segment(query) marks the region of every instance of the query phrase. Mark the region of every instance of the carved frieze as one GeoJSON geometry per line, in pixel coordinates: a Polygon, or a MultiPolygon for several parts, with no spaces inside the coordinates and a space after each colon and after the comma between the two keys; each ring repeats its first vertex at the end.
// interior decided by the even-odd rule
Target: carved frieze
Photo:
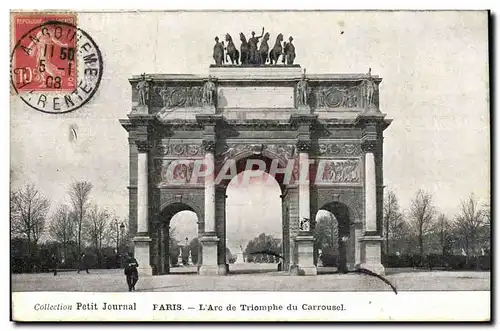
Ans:
{"type": "Polygon", "coordinates": [[[361,183],[361,174],[360,159],[355,159],[333,160],[320,160],[320,165],[319,171],[321,172],[319,176],[319,182],[323,184],[336,183],[361,183]]]}
{"type": "Polygon", "coordinates": [[[170,144],[159,141],[156,147],[156,154],[159,156],[176,156],[193,157],[201,155],[201,146],[197,144],[181,144],[183,143],[175,144],[170,144]]]}
{"type": "Polygon", "coordinates": [[[316,108],[363,108],[363,91],[361,85],[357,85],[349,87],[333,86],[319,86],[314,88],[312,92],[313,97],[312,106],[316,108]]]}
{"type": "Polygon", "coordinates": [[[357,156],[361,154],[361,145],[356,143],[347,143],[342,142],[338,143],[320,143],[318,146],[318,154],[321,156],[357,156]]]}
{"type": "Polygon", "coordinates": [[[191,86],[187,87],[183,86],[160,86],[155,88],[157,92],[160,96],[163,101],[163,107],[166,108],[197,107],[201,107],[204,105],[203,100],[203,86],[191,86]]]}

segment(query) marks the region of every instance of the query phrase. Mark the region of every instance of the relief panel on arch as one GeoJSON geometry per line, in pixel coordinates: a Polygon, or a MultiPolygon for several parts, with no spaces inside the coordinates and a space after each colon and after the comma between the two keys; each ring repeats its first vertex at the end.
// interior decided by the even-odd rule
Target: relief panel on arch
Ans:
{"type": "Polygon", "coordinates": [[[362,184],[362,175],[361,158],[350,158],[348,159],[316,159],[316,166],[319,173],[315,173],[316,185],[341,184],[362,184]]]}
{"type": "Polygon", "coordinates": [[[362,154],[361,145],[359,142],[347,142],[319,142],[317,149],[317,154],[320,156],[359,156],[362,154]]]}
{"type": "Polygon", "coordinates": [[[202,161],[193,159],[189,160],[184,159],[180,160],[166,159],[155,159],[155,183],[159,186],[193,185],[198,185],[204,183],[202,176],[193,177],[193,172],[196,167],[195,163],[202,161]]]}

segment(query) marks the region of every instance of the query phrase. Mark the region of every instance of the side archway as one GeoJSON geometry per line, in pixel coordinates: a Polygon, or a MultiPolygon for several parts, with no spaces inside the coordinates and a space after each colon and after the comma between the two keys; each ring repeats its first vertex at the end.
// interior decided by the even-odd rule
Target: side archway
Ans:
{"type": "MultiPolygon", "coordinates": [[[[177,238],[178,243],[173,241],[171,237],[171,229],[172,218],[182,212],[192,212],[197,217],[196,226],[197,239],[203,231],[203,225],[200,221],[200,210],[190,202],[167,201],[161,205],[161,206],[156,229],[157,233],[156,235],[158,239],[156,248],[158,253],[156,263],[159,274],[165,274],[170,273],[172,265],[177,265],[183,261],[176,258],[179,254],[183,256],[185,250],[189,254],[193,254],[185,245],[182,238],[177,238]]],[[[196,264],[200,264],[201,250],[201,245],[197,245],[195,256],[196,256],[196,264]]]]}
{"type": "MultiPolygon", "coordinates": [[[[318,211],[325,211],[332,215],[331,219],[326,226],[323,223],[322,227],[316,230],[323,231],[327,230],[332,232],[326,235],[326,237],[331,236],[330,240],[335,240],[336,242],[335,252],[336,256],[335,266],[337,267],[337,271],[343,273],[354,267],[355,261],[355,242],[357,241],[355,227],[356,222],[351,219],[359,217],[357,213],[345,204],[337,201],[332,201],[322,205],[318,211]]],[[[317,243],[318,245],[317,249],[322,249],[321,243],[317,243]]],[[[317,216],[315,221],[318,221],[317,216]]],[[[316,216],[320,213],[316,213],[316,216]]]]}

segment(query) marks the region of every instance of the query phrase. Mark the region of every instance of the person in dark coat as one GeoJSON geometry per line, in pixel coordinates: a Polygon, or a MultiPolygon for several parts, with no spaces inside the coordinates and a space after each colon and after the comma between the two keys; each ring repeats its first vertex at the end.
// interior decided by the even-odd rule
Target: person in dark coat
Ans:
{"type": "Polygon", "coordinates": [[[135,286],[138,280],[138,271],[137,269],[139,265],[137,261],[134,257],[132,252],[129,252],[129,256],[127,258],[124,271],[129,289],[129,291],[135,291],[135,286]]]}
{"type": "Polygon", "coordinates": [[[54,277],[55,276],[57,275],[58,263],[58,259],[56,254],[52,254],[51,258],[51,262],[52,262],[54,277]]]}
{"type": "Polygon", "coordinates": [[[80,261],[79,268],[77,272],[79,274],[81,270],[86,270],[86,273],[89,274],[88,267],[86,263],[86,257],[84,253],[82,253],[81,256],[80,261]]]}

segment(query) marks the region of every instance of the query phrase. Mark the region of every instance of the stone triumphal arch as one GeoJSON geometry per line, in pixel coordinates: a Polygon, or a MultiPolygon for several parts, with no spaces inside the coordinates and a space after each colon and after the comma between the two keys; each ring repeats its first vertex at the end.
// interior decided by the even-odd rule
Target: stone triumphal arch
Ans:
{"type": "Polygon", "coordinates": [[[191,210],[198,216],[198,234],[201,244],[199,274],[226,274],[226,190],[230,177],[218,182],[214,174],[193,179],[197,160],[219,171],[230,159],[240,172],[249,159],[264,161],[267,172],[274,162],[284,168],[289,160],[295,160],[294,177],[303,173],[310,174],[299,180],[283,180],[282,174],[274,176],[281,186],[284,269],[302,275],[315,275],[317,271],[314,257],[312,232],[316,213],[321,209],[333,213],[339,223],[339,233],[345,242],[348,268],[363,267],[379,273],[385,272],[381,262],[383,184],[382,158],[383,150],[383,131],[391,123],[379,109],[379,85],[382,78],[369,74],[306,74],[299,65],[219,65],[211,65],[207,76],[155,74],[135,76],[130,79],[132,90],[132,109],[127,118],[119,121],[129,134],[130,185],[129,189],[130,229],[134,236],[135,253],[142,274],[161,274],[169,272],[168,251],[169,222],[173,215],[182,210],[191,210]],[[166,171],[175,162],[172,172],[166,171]]]}

